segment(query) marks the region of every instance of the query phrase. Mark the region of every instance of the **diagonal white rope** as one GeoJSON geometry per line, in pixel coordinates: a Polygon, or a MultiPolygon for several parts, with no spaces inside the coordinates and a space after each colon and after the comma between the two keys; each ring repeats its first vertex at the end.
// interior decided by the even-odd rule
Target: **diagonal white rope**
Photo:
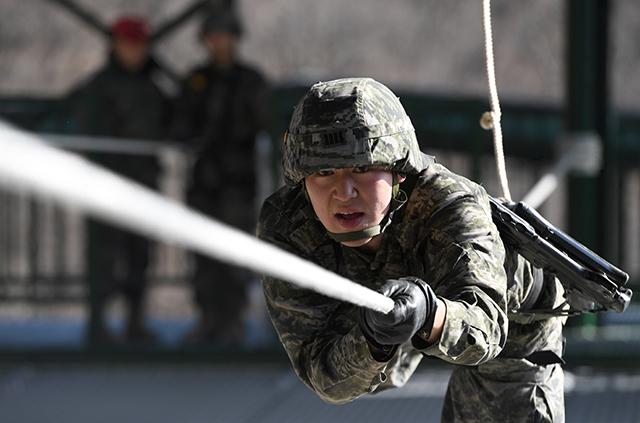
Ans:
{"type": "Polygon", "coordinates": [[[82,158],[46,145],[33,135],[17,130],[0,122],[0,184],[11,190],[19,192],[29,191],[158,240],[176,244],[224,261],[285,280],[304,288],[310,289],[327,296],[385,313],[393,309],[393,301],[389,298],[242,232],[228,227],[149,190],[90,163],[82,158]]]}
{"type": "Polygon", "coordinates": [[[485,41],[485,45],[486,67],[490,94],[491,112],[487,112],[483,118],[483,128],[493,128],[494,149],[497,165],[497,170],[503,197],[508,200],[512,200],[508,184],[504,154],[501,124],[501,110],[498,95],[495,71],[491,17],[490,0],[483,0],[483,21],[485,41]],[[486,118],[489,113],[489,119],[486,118]]]}

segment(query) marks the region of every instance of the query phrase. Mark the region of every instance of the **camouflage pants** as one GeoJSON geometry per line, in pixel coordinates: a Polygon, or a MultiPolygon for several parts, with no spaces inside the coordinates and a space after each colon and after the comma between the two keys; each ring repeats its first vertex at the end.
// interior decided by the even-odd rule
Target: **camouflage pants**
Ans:
{"type": "Polygon", "coordinates": [[[458,367],[453,371],[445,398],[442,417],[442,422],[564,422],[564,377],[562,367],[558,364],[538,366],[524,359],[497,358],[477,367],[458,367]]]}

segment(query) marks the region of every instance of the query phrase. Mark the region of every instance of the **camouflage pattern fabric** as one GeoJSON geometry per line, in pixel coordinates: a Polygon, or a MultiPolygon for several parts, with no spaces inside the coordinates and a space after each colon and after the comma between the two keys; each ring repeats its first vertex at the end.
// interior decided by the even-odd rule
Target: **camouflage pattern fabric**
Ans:
{"type": "Polygon", "coordinates": [[[403,173],[416,174],[427,166],[424,155],[420,151],[413,126],[398,98],[385,86],[370,78],[346,78],[314,84],[295,108],[285,142],[283,154],[284,175],[289,183],[296,184],[306,176],[327,167],[337,168],[367,165],[392,169],[403,173]]]}
{"type": "Polygon", "coordinates": [[[476,367],[456,367],[451,376],[443,407],[442,421],[447,422],[564,422],[564,378],[562,369],[559,364],[544,366],[538,366],[522,359],[504,359],[498,358],[476,367]]]}
{"type": "MultiPolygon", "coordinates": [[[[447,307],[447,315],[440,342],[419,352],[409,345],[403,345],[389,362],[378,362],[373,359],[357,322],[357,307],[328,298],[270,277],[265,277],[263,286],[271,318],[298,377],[324,400],[333,403],[344,403],[363,395],[404,384],[414,371],[423,354],[435,357],[457,365],[451,379],[443,412],[443,421],[555,421],[563,421],[562,369],[557,365],[537,366],[523,358],[534,351],[551,350],[561,355],[561,320],[554,318],[523,325],[508,322],[508,317],[524,300],[535,272],[526,261],[506,250],[492,221],[487,195],[483,188],[437,164],[431,164],[417,176],[410,176],[402,186],[414,183],[409,200],[383,235],[381,247],[374,255],[343,246],[331,240],[315,215],[299,185],[282,188],[265,202],[260,217],[258,235],[265,240],[372,289],[379,288],[387,279],[408,276],[418,277],[429,283],[447,307]]],[[[561,300],[561,291],[552,278],[543,292],[542,303],[556,304],[561,300]]]]}

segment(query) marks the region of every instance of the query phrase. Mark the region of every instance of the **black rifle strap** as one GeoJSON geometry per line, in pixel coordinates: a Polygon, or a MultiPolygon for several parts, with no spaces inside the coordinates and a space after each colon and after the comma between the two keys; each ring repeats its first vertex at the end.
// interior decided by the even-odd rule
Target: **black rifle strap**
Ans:
{"type": "Polygon", "coordinates": [[[524,358],[532,363],[540,366],[544,366],[552,364],[566,364],[564,359],[556,354],[555,352],[548,350],[543,350],[534,352],[528,356],[524,357],[524,358]]]}

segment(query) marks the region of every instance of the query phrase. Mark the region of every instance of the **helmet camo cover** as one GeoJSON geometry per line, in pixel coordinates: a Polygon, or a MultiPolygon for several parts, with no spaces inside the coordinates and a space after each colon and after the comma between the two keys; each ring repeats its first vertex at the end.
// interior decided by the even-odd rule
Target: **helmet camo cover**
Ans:
{"type": "Polygon", "coordinates": [[[289,183],[298,183],[305,177],[322,169],[352,167],[365,165],[384,168],[407,174],[416,174],[428,166],[428,156],[422,154],[417,141],[414,128],[398,98],[384,85],[370,78],[347,78],[314,84],[295,108],[285,140],[283,162],[285,177],[289,183]]]}

